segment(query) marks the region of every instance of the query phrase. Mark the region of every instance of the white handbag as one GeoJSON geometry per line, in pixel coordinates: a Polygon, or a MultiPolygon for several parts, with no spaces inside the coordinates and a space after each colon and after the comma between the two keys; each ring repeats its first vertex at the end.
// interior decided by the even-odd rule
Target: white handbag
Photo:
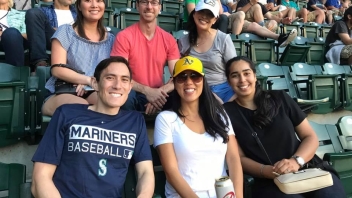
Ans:
{"type": "Polygon", "coordinates": [[[331,175],[330,172],[322,170],[318,168],[307,168],[309,169],[304,169],[297,172],[285,174],[279,176],[274,179],[275,184],[276,184],[281,191],[286,194],[298,194],[312,191],[327,187],[333,185],[333,180],[331,175]]]}

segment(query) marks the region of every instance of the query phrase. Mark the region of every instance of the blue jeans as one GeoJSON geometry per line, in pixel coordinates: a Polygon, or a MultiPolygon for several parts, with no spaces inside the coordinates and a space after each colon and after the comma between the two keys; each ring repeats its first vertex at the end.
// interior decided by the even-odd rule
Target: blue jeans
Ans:
{"type": "Polygon", "coordinates": [[[30,58],[30,63],[35,66],[39,62],[44,60],[46,61],[49,59],[47,53],[46,55],[46,50],[51,50],[51,38],[55,31],[51,26],[49,21],[47,17],[40,9],[36,8],[31,8],[26,13],[25,19],[27,36],[29,44],[30,58]]]}
{"type": "Polygon", "coordinates": [[[224,83],[216,85],[210,86],[211,91],[217,95],[224,103],[229,101],[229,100],[235,93],[231,87],[227,82],[224,82],[224,83]]]}
{"type": "Polygon", "coordinates": [[[5,62],[12,65],[17,66],[24,66],[24,58],[25,60],[24,50],[28,48],[28,44],[26,39],[24,39],[21,33],[15,28],[10,28],[12,27],[8,28],[2,33],[1,37],[0,46],[0,50],[5,52],[5,62]]]}
{"type": "MultiPolygon", "coordinates": [[[[145,95],[139,92],[137,92],[133,90],[131,90],[128,96],[128,98],[124,105],[120,108],[126,110],[133,110],[143,112],[145,112],[146,108],[145,106],[148,102],[148,101],[145,95]]],[[[174,91],[171,92],[167,94],[170,96],[167,98],[167,101],[163,107],[163,110],[171,109],[172,107],[172,103],[174,91]]]]}

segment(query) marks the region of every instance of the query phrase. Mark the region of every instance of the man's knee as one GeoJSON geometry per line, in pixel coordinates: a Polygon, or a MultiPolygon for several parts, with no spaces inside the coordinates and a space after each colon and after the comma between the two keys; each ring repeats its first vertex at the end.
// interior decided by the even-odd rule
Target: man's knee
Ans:
{"type": "Polygon", "coordinates": [[[224,22],[229,21],[228,15],[227,17],[225,14],[222,14],[218,16],[220,17],[216,20],[223,21],[224,22]]]}
{"type": "Polygon", "coordinates": [[[27,22],[29,20],[35,20],[41,17],[45,16],[43,12],[38,8],[33,8],[28,10],[27,9],[25,16],[25,21],[27,22]]]}
{"type": "Polygon", "coordinates": [[[20,32],[15,28],[9,27],[11,28],[8,28],[3,32],[1,36],[2,40],[10,41],[12,41],[10,40],[15,41],[21,38],[22,36],[20,32]]]}

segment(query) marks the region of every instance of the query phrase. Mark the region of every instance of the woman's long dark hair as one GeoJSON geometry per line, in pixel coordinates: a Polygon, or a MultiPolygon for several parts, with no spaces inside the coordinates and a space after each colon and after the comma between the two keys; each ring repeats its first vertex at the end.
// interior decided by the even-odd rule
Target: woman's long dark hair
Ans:
{"type": "Polygon", "coordinates": [[[195,11],[194,9],[190,14],[188,18],[188,20],[186,30],[188,30],[189,34],[188,35],[190,46],[196,45],[197,41],[198,34],[197,29],[196,22],[195,24],[194,17],[193,18],[195,11]]]}
{"type": "MultiPolygon", "coordinates": [[[[215,97],[211,91],[207,82],[205,78],[203,78],[203,90],[200,96],[199,101],[199,114],[203,121],[206,132],[212,136],[212,137],[216,138],[216,133],[223,138],[223,143],[228,143],[228,134],[229,126],[228,128],[229,123],[227,115],[223,107],[215,97]]],[[[181,97],[176,90],[173,99],[172,109],[181,119],[186,117],[180,112],[181,104],[181,97]]],[[[174,79],[174,84],[178,83],[174,79]]]]}
{"type": "MultiPolygon", "coordinates": [[[[80,3],[81,5],[82,0],[77,0],[75,4],[76,9],[77,13],[77,17],[76,20],[73,25],[73,28],[76,28],[77,26],[77,32],[79,36],[88,40],[90,40],[86,35],[83,27],[84,19],[84,17],[81,10],[79,9],[80,3]]],[[[104,17],[102,16],[99,20],[97,26],[100,37],[99,40],[100,41],[104,40],[105,36],[105,28],[103,24],[104,17]]],[[[104,3],[105,5],[105,0],[104,3]]]]}
{"type": "MultiPolygon", "coordinates": [[[[282,104],[281,100],[274,94],[270,91],[263,91],[260,84],[257,80],[255,88],[254,101],[254,102],[257,107],[257,109],[254,113],[253,117],[254,125],[260,128],[264,128],[264,127],[269,125],[272,123],[273,119],[278,113],[279,109],[282,104]]],[[[254,74],[256,74],[256,69],[254,63],[248,58],[244,56],[239,56],[231,59],[227,62],[225,68],[226,66],[225,71],[228,81],[230,80],[230,70],[233,63],[241,60],[248,63],[250,67],[254,74]]]]}

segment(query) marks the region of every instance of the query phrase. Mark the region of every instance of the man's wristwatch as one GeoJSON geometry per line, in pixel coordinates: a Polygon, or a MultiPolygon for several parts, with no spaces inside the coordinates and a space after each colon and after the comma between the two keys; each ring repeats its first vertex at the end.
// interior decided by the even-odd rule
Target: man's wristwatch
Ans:
{"type": "Polygon", "coordinates": [[[305,162],[303,158],[298,156],[294,156],[296,155],[292,156],[292,158],[294,158],[298,164],[299,164],[301,168],[304,166],[305,162]]]}

